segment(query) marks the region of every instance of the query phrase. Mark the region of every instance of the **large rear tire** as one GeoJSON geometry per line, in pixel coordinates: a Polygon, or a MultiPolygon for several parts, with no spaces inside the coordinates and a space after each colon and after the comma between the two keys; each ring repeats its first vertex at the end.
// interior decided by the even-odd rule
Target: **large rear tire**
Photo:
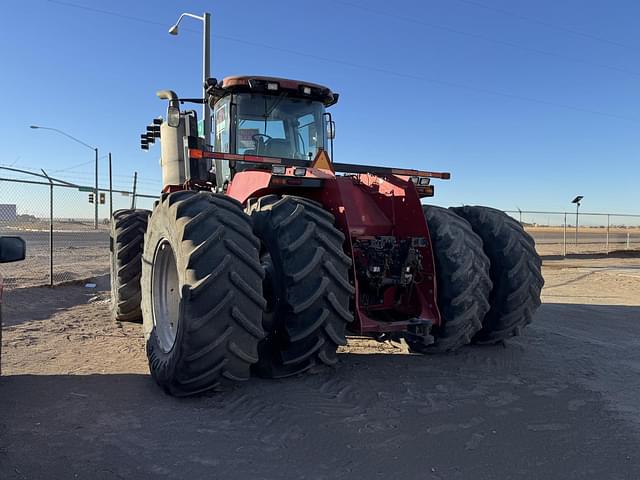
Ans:
{"type": "Polygon", "coordinates": [[[144,238],[147,227],[150,211],[139,209],[125,209],[115,211],[111,220],[110,241],[110,258],[111,308],[112,316],[116,321],[142,322],[141,304],[141,288],[140,284],[144,238]]]}
{"type": "Polygon", "coordinates": [[[492,286],[489,276],[489,261],[482,249],[482,242],[479,236],[474,233],[469,223],[447,209],[430,205],[422,207],[429,229],[435,262],[437,286],[437,300],[441,318],[441,325],[433,327],[432,334],[435,340],[433,345],[425,346],[408,341],[409,349],[422,353],[433,353],[453,351],[469,343],[473,337],[482,327],[482,320],[489,309],[489,296],[492,286]]]}
{"type": "Polygon", "coordinates": [[[541,272],[541,260],[535,249],[535,243],[532,237],[528,235],[517,221],[503,212],[492,208],[479,206],[453,207],[454,212],[470,223],[476,233],[482,238],[485,251],[491,262],[490,274],[494,286],[490,298],[491,307],[483,322],[483,328],[476,334],[474,341],[481,343],[495,343],[520,334],[523,328],[531,322],[535,312],[540,305],[540,295],[544,282],[541,272]]]}
{"type": "Polygon", "coordinates": [[[260,242],[252,232],[250,220],[238,202],[227,196],[205,192],[181,191],[163,196],[151,215],[144,249],[142,279],[142,306],[147,355],[152,376],[165,391],[176,396],[191,395],[211,389],[223,383],[248,380],[250,373],[250,366],[258,360],[257,345],[264,335],[261,322],[265,301],[262,295],[263,270],[258,257],[260,242]]]}
{"type": "Polygon", "coordinates": [[[255,233],[262,242],[261,261],[266,271],[264,290],[268,306],[262,323],[268,335],[259,344],[259,361],[252,367],[258,375],[270,378],[281,378],[300,373],[316,365],[334,365],[337,361],[337,346],[346,344],[345,326],[354,319],[348,305],[355,290],[349,282],[348,270],[352,261],[343,251],[344,235],[334,227],[334,216],[323,209],[321,205],[308,199],[290,196],[268,195],[250,203],[248,209],[252,219],[255,233]]]}

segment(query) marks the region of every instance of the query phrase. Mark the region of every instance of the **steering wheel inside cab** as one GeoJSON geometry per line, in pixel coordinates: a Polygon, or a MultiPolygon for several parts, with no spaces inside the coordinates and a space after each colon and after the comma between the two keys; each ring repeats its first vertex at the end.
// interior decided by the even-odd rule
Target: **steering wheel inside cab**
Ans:
{"type": "Polygon", "coordinates": [[[266,134],[259,133],[252,135],[252,139],[255,143],[256,155],[267,154],[267,142],[273,138],[266,134]]]}

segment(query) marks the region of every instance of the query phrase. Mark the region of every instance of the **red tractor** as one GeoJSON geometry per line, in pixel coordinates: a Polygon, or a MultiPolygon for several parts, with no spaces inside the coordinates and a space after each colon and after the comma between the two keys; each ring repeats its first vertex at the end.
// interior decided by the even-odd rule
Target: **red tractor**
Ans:
{"type": "Polygon", "coordinates": [[[430,179],[449,179],[449,173],[339,163],[333,162],[334,123],[326,109],[336,103],[339,95],[318,84],[275,78],[244,76],[207,81],[207,101],[213,110],[213,147],[197,135],[197,116],[193,110],[180,111],[181,100],[171,90],[157,93],[169,102],[166,120],[158,118],[143,136],[143,149],[160,137],[164,190],[153,211],[122,210],[115,213],[112,223],[112,292],[114,317],[118,320],[142,320],[150,369],[157,383],[172,395],[192,395],[228,382],[247,381],[251,373],[273,378],[295,375],[317,365],[335,365],[337,347],[346,344],[346,334],[366,335],[379,340],[403,338],[414,353],[449,352],[471,342],[494,343],[520,333],[540,304],[541,264],[532,240],[517,222],[498,210],[484,207],[443,208],[420,203],[435,193],[430,179]]]}

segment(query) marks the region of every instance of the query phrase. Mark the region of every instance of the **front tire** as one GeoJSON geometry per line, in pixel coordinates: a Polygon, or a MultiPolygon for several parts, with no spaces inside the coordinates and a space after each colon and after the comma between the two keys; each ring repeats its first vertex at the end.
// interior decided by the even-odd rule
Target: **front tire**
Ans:
{"type": "Polygon", "coordinates": [[[111,309],[112,317],[117,321],[142,322],[141,304],[141,287],[140,283],[142,266],[142,257],[144,241],[144,237],[147,227],[150,211],[139,209],[125,209],[115,211],[111,220],[110,243],[110,259],[111,309]]]}
{"type": "Polygon", "coordinates": [[[145,242],[142,275],[142,307],[147,354],[151,373],[156,382],[170,394],[178,396],[191,395],[214,388],[222,383],[244,381],[250,377],[250,366],[258,360],[257,345],[264,335],[260,322],[265,304],[262,294],[262,280],[265,274],[258,257],[259,240],[253,235],[250,221],[239,203],[227,196],[205,192],[181,191],[165,195],[152,213],[145,242]]]}
{"type": "Polygon", "coordinates": [[[491,262],[490,276],[494,285],[490,299],[491,307],[483,322],[483,327],[473,340],[479,343],[495,343],[520,334],[523,328],[531,322],[535,312],[540,305],[540,295],[544,282],[541,272],[541,260],[535,249],[535,243],[532,237],[528,235],[517,221],[503,212],[492,208],[479,206],[453,207],[454,212],[470,223],[476,233],[482,238],[485,251],[491,262]]]}
{"type": "Polygon", "coordinates": [[[316,365],[334,365],[337,361],[337,346],[346,344],[345,329],[347,324],[354,319],[348,305],[355,290],[349,282],[348,270],[352,261],[343,251],[344,236],[334,225],[334,217],[317,203],[301,197],[268,195],[250,203],[249,209],[256,234],[262,243],[261,260],[266,270],[266,276],[264,289],[267,300],[267,308],[263,323],[268,336],[259,344],[259,360],[253,369],[258,375],[270,378],[282,378],[303,372],[316,365]]]}

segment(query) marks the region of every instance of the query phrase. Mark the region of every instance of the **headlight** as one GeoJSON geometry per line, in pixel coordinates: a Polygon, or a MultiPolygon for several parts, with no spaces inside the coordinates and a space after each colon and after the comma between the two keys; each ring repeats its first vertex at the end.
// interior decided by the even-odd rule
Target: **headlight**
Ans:
{"type": "Polygon", "coordinates": [[[284,165],[273,165],[272,168],[272,173],[278,175],[284,175],[286,172],[286,166],[284,165]]]}
{"type": "Polygon", "coordinates": [[[306,174],[307,169],[304,167],[296,167],[294,171],[294,176],[305,176],[306,174]]]}

